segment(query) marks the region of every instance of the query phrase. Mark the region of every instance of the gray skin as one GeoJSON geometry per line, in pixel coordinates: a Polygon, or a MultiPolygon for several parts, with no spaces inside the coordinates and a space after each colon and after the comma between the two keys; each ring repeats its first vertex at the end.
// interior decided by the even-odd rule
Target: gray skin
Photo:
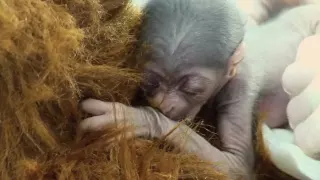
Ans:
{"type": "MultiPolygon", "coordinates": [[[[209,111],[215,112],[213,118],[205,119],[205,124],[213,124],[212,120],[216,122],[219,136],[223,146],[219,150],[192,130],[184,150],[196,153],[200,157],[213,162],[226,162],[230,174],[244,175],[246,179],[252,179],[252,171],[254,163],[254,157],[252,127],[254,119],[251,117],[257,101],[260,109],[268,114],[266,121],[271,127],[277,127],[283,124],[286,118],[285,107],[289,100],[281,85],[281,78],[285,68],[294,61],[299,44],[304,38],[319,31],[318,25],[320,21],[320,6],[312,5],[302,6],[286,11],[276,18],[260,26],[249,28],[244,36],[243,21],[235,8],[229,1],[209,0],[154,0],[147,5],[146,18],[143,27],[141,40],[150,47],[141,58],[148,61],[145,66],[146,77],[142,87],[150,103],[161,111],[166,116],[157,116],[158,121],[167,122],[166,118],[176,121],[186,118],[192,119],[205,107],[209,107],[209,111]],[[230,69],[230,58],[243,39],[246,50],[244,60],[239,64],[236,76],[224,84],[230,69]],[[217,89],[222,84],[222,89],[217,89]],[[218,90],[218,94],[214,93],[218,90]]],[[[162,130],[174,127],[166,124],[166,127],[160,125],[162,130]]],[[[182,142],[176,139],[171,139],[174,143],[178,144],[182,142]]],[[[177,133],[184,131],[178,128],[177,133]]]]}

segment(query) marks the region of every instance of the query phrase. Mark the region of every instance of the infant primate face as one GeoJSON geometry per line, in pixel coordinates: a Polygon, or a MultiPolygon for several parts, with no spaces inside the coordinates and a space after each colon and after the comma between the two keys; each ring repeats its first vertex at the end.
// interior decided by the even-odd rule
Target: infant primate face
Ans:
{"type": "Polygon", "coordinates": [[[170,72],[161,67],[161,66],[154,63],[146,64],[144,80],[142,84],[142,88],[151,106],[160,110],[164,115],[173,120],[179,121],[186,119],[193,119],[200,110],[202,106],[206,103],[216,89],[220,79],[222,79],[223,73],[215,70],[203,67],[193,67],[173,68],[170,72]]]}

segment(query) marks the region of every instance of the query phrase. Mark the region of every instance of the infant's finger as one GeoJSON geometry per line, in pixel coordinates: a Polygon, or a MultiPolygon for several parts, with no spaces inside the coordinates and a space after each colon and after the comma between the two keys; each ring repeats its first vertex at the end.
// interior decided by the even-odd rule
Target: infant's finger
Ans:
{"type": "Polygon", "coordinates": [[[88,100],[84,100],[81,104],[82,109],[88,113],[90,113],[94,115],[100,115],[104,114],[108,112],[110,112],[110,108],[113,108],[113,103],[101,101],[102,100],[90,99],[86,99],[88,100]]]}
{"type": "Polygon", "coordinates": [[[88,118],[84,119],[80,124],[80,126],[81,130],[88,131],[99,131],[105,129],[106,125],[111,124],[115,122],[113,117],[108,115],[101,115],[99,116],[95,116],[88,118]]]}

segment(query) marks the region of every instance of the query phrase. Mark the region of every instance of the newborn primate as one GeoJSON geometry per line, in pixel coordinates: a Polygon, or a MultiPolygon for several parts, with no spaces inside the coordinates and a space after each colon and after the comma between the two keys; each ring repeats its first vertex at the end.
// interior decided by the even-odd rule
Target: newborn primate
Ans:
{"type": "Polygon", "coordinates": [[[234,1],[224,0],[153,0],[146,5],[146,14],[143,22],[140,40],[143,48],[141,59],[146,61],[144,80],[142,84],[142,89],[150,104],[158,109],[167,117],[173,120],[178,121],[185,119],[193,119],[207,102],[212,102],[211,111],[218,114],[212,119],[206,119],[208,124],[212,121],[217,121],[219,134],[223,144],[223,152],[211,145],[199,143],[205,150],[203,155],[205,159],[226,162],[229,170],[239,174],[252,174],[254,159],[254,154],[252,142],[252,109],[255,97],[248,83],[250,72],[245,65],[241,68],[243,72],[237,73],[237,67],[244,57],[244,51],[243,40],[245,31],[244,27],[245,23],[234,1]]]}
{"type": "Polygon", "coordinates": [[[311,35],[314,29],[307,27],[314,25],[312,19],[320,12],[317,6],[300,7],[287,12],[272,21],[261,26],[249,29],[243,41],[243,25],[241,19],[236,15],[237,11],[226,5],[230,2],[210,1],[181,1],[177,0],[165,1],[158,1],[154,0],[148,5],[147,14],[144,24],[141,39],[148,48],[142,58],[146,60],[144,81],[142,88],[151,105],[159,109],[164,115],[173,120],[178,121],[186,118],[193,119],[204,105],[210,108],[209,112],[214,113],[214,118],[205,119],[205,123],[213,124],[209,121],[217,121],[218,132],[222,142],[222,152],[213,147],[205,150],[208,156],[217,157],[224,157],[231,167],[242,169],[246,173],[250,172],[254,161],[252,142],[252,115],[255,103],[257,100],[259,110],[265,113],[267,124],[274,127],[284,124],[286,120],[286,108],[289,98],[283,90],[281,84],[281,77],[284,70],[295,58],[298,45],[307,35],[311,35]],[[243,42],[247,51],[242,63],[243,55],[243,42]],[[237,63],[239,67],[237,72],[237,63]]]}
{"type": "Polygon", "coordinates": [[[194,153],[205,160],[216,163],[217,167],[229,174],[231,179],[242,176],[246,179],[251,179],[253,175],[252,171],[254,160],[254,154],[252,142],[252,128],[253,120],[252,116],[256,101],[260,104],[260,108],[266,113],[267,121],[281,124],[285,116],[285,109],[288,98],[282,89],[281,82],[282,73],[287,66],[294,61],[298,46],[305,37],[319,31],[318,25],[320,21],[320,7],[313,5],[303,6],[287,11],[275,19],[260,26],[250,28],[243,39],[244,33],[243,23],[234,4],[227,0],[153,0],[147,6],[146,17],[143,25],[141,39],[142,43],[146,45],[142,58],[147,61],[145,68],[145,79],[143,85],[143,89],[151,105],[158,108],[162,113],[148,107],[132,107],[117,103],[108,103],[95,100],[88,100],[83,102],[83,107],[87,112],[97,115],[83,121],[81,125],[83,129],[100,130],[104,125],[114,123],[114,114],[118,115],[117,120],[127,120],[120,113],[124,111],[130,115],[130,120],[135,126],[140,128],[135,135],[148,135],[159,138],[165,135],[177,125],[177,121],[187,118],[193,119],[200,110],[206,109],[214,117],[205,119],[205,123],[210,124],[217,121],[217,128],[222,144],[222,149],[216,148],[204,138],[183,124],[176,129],[167,139],[186,151],[194,153]],[[187,129],[190,134],[186,142],[182,143],[180,134],[184,134],[187,129]],[[117,113],[113,113],[114,107],[117,113]]]}

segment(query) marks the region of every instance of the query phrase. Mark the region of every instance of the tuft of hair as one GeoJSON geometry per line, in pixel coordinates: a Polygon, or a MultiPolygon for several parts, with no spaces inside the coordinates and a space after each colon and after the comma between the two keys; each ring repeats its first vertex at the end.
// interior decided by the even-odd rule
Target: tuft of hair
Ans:
{"type": "Polygon", "coordinates": [[[227,0],[152,0],[146,5],[141,34],[141,43],[150,47],[148,52],[144,54],[146,59],[152,59],[155,61],[167,61],[163,64],[173,68],[182,63],[188,63],[213,67],[225,67],[227,64],[227,60],[242,40],[244,35],[244,22],[236,5],[233,1],[227,0]]]}

